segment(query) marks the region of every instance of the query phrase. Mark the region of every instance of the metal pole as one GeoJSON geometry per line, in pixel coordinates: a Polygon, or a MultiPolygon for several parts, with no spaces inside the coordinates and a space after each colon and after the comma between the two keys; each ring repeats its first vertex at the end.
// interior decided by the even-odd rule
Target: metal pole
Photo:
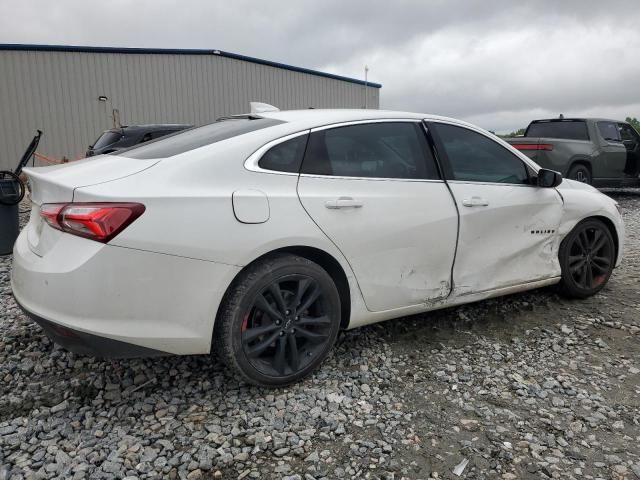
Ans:
{"type": "Polygon", "coordinates": [[[367,109],[368,107],[368,91],[367,87],[368,79],[368,70],[369,70],[367,65],[365,65],[365,80],[364,89],[365,97],[364,108],[367,109]]]}

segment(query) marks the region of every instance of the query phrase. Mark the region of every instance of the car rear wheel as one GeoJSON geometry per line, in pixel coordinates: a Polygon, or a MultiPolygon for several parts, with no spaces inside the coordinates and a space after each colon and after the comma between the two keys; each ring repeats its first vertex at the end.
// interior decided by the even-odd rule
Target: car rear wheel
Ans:
{"type": "Polygon", "coordinates": [[[579,223],[561,243],[559,258],[562,270],[562,279],[560,285],[561,292],[567,296],[575,298],[585,298],[594,294],[601,290],[609,279],[615,264],[615,244],[610,231],[604,223],[595,219],[590,219],[579,223]]]}
{"type": "Polygon", "coordinates": [[[220,358],[244,380],[255,385],[274,387],[294,383],[304,378],[316,369],[328,355],[336,339],[340,326],[340,298],[335,285],[328,273],[318,265],[304,258],[293,255],[284,254],[270,257],[250,266],[234,283],[225,297],[216,325],[214,340],[215,348],[220,358]]]}
{"type": "Polygon", "coordinates": [[[591,173],[588,167],[582,164],[579,164],[572,166],[568,173],[568,179],[575,180],[583,183],[592,184],[592,178],[591,173]]]}

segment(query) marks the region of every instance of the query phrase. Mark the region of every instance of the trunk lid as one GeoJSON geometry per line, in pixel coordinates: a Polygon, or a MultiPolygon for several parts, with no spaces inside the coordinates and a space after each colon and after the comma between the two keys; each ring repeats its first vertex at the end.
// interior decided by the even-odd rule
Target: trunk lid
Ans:
{"type": "Polygon", "coordinates": [[[63,233],[48,226],[43,222],[40,216],[40,206],[45,203],[53,203],[72,202],[75,189],[117,180],[140,172],[157,164],[160,160],[134,160],[122,157],[104,155],[65,164],[47,167],[25,168],[24,173],[29,177],[29,186],[32,203],[32,209],[29,222],[26,227],[28,241],[30,248],[36,255],[43,256],[63,233]]]}
{"type": "Polygon", "coordinates": [[[112,181],[138,173],[158,163],[159,159],[143,160],[133,160],[129,158],[108,155],[104,155],[54,166],[30,168],[25,168],[24,173],[28,176],[32,202],[41,205],[42,203],[69,202],[73,200],[74,189],[112,181]]]}

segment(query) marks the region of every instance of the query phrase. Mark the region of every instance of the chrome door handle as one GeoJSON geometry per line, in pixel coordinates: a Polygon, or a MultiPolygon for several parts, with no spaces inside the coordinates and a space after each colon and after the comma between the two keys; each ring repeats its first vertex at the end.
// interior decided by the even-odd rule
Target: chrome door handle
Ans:
{"type": "Polygon", "coordinates": [[[363,205],[362,201],[355,199],[351,197],[339,197],[338,199],[327,201],[325,204],[326,208],[331,209],[354,208],[361,208],[363,205]]]}
{"type": "Polygon", "coordinates": [[[490,204],[487,200],[477,196],[474,196],[469,199],[464,199],[462,203],[463,203],[463,205],[467,207],[483,206],[487,206],[490,204]]]}

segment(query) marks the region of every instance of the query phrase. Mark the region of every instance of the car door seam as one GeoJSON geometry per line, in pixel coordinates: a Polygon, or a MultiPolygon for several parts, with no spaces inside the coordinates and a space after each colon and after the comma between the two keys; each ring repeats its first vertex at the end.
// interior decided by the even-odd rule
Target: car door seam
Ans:
{"type": "Polygon", "coordinates": [[[299,188],[300,179],[300,175],[298,175],[298,179],[296,183],[296,196],[301,207],[323,235],[333,244],[349,267],[359,292],[364,304],[367,311],[372,312],[367,305],[365,299],[362,289],[360,285],[354,269],[346,255],[327,233],[325,232],[305,207],[300,197],[299,188]]]}
{"type": "Polygon", "coordinates": [[[442,298],[444,300],[449,299],[452,295],[455,289],[454,272],[458,251],[461,231],[461,217],[460,210],[452,190],[448,182],[445,166],[443,162],[447,162],[447,167],[449,167],[448,160],[444,159],[441,160],[435,140],[429,128],[430,122],[422,121],[425,134],[427,138],[427,143],[430,148],[443,182],[448,190],[456,211],[457,221],[457,231],[455,248],[450,270],[450,285],[448,294],[442,298]]]}

